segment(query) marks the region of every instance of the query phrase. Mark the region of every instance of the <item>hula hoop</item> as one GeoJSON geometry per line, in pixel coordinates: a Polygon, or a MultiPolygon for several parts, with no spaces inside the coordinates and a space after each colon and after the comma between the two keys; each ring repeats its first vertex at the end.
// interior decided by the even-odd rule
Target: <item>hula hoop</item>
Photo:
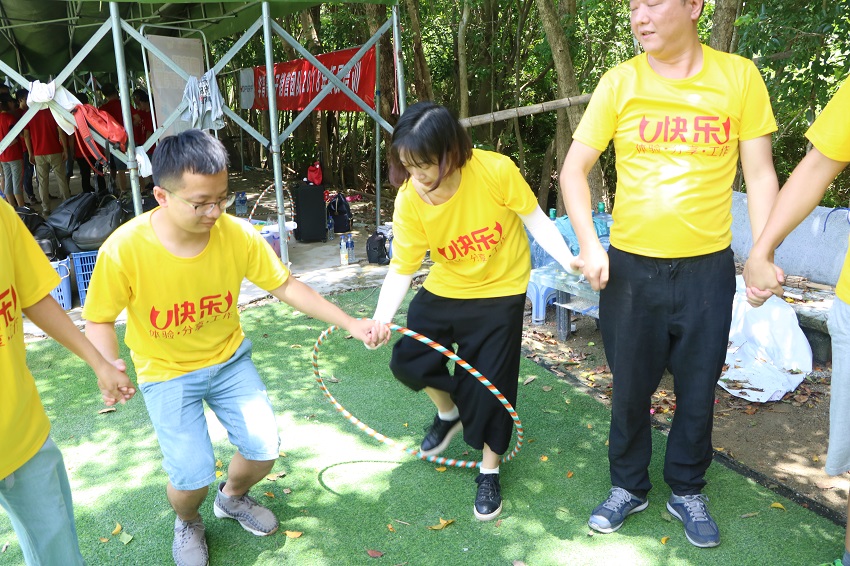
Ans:
{"type": "MultiPolygon", "coordinates": [[[[312,362],[314,375],[324,395],[333,406],[350,422],[371,437],[383,443],[398,449],[423,460],[438,464],[461,468],[475,468],[481,463],[477,461],[452,459],[434,455],[426,456],[420,452],[419,447],[413,448],[406,447],[378,432],[355,417],[348,411],[331,395],[320,374],[318,366],[318,351],[324,340],[339,327],[332,326],[321,333],[313,347],[312,362]]],[[[517,435],[516,445],[509,453],[501,458],[501,462],[509,462],[520,450],[523,444],[524,436],[522,424],[515,410],[502,393],[479,372],[464,360],[460,358],[452,351],[424,336],[409,329],[390,323],[389,328],[404,335],[417,340],[433,348],[458,364],[465,369],[492,393],[502,404],[511,416],[517,435]]]]}

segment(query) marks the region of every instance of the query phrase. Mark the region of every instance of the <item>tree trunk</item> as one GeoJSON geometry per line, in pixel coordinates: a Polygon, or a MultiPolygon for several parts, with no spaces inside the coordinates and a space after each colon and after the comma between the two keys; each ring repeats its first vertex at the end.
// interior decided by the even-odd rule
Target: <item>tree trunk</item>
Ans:
{"type": "MultiPolygon", "coordinates": [[[[536,0],[542,23],[551,49],[557,77],[559,97],[564,98],[580,94],[567,39],[560,24],[560,20],[552,0],[536,0]]],[[[558,122],[557,167],[560,172],[569,144],[572,140],[572,133],[579,123],[583,112],[583,108],[569,107],[565,111],[558,111],[558,122]]],[[[591,194],[591,203],[607,202],[601,168],[598,161],[592,169],[588,177],[591,194]]],[[[558,201],[558,214],[564,213],[562,198],[559,190],[558,201]]]]}
{"type": "MultiPolygon", "coordinates": [[[[378,42],[376,46],[380,48],[381,68],[379,74],[379,83],[377,87],[381,94],[379,114],[391,124],[395,121],[391,117],[393,113],[394,99],[393,95],[396,91],[397,86],[395,82],[394,65],[394,56],[390,41],[387,35],[391,32],[387,31],[378,42]]],[[[363,5],[367,18],[369,32],[371,37],[383,25],[387,18],[386,5],[370,4],[363,5]]]]}
{"type": "Polygon", "coordinates": [[[421,34],[419,11],[419,0],[405,0],[406,7],[410,21],[410,28],[409,32],[413,44],[414,68],[414,73],[413,80],[417,98],[419,100],[434,100],[434,96],[430,72],[424,52],[421,34]]]}
{"type": "Polygon", "coordinates": [[[548,205],[548,198],[551,187],[552,179],[552,173],[554,162],[555,146],[556,146],[554,137],[546,149],[541,167],[541,177],[537,193],[538,203],[541,209],[548,213],[547,209],[548,205]]]}
{"type": "Polygon", "coordinates": [[[462,14],[458,29],[457,44],[458,58],[459,118],[465,118],[469,117],[469,88],[468,83],[467,60],[466,33],[468,27],[470,11],[469,0],[464,0],[462,14]]]}
{"type": "Polygon", "coordinates": [[[716,0],[712,23],[712,29],[709,42],[710,47],[719,51],[730,52],[734,29],[734,23],[742,0],[716,0]]]}

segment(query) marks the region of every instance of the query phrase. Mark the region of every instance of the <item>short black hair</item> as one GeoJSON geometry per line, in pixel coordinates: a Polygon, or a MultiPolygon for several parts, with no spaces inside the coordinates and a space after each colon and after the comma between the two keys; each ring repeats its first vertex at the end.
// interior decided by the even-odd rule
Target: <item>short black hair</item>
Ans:
{"type": "Polygon", "coordinates": [[[15,97],[18,102],[22,100],[26,101],[28,96],[29,92],[27,89],[21,88],[16,91],[15,92],[15,97]]]}
{"type": "Polygon", "coordinates": [[[136,98],[143,102],[147,103],[149,102],[149,98],[148,94],[145,90],[141,89],[135,89],[132,94],[132,98],[136,98]]]}
{"type": "Polygon", "coordinates": [[[411,176],[401,162],[402,155],[414,165],[434,164],[439,166],[439,173],[433,189],[438,186],[445,175],[456,169],[460,169],[472,155],[472,143],[466,131],[447,108],[430,101],[425,101],[410,105],[402,115],[394,128],[390,149],[388,153],[389,175],[390,182],[396,186],[402,185],[411,176]]]}
{"type": "Polygon", "coordinates": [[[107,97],[115,95],[118,92],[115,86],[111,83],[102,83],[100,90],[103,96],[107,97]]]}
{"type": "Polygon", "coordinates": [[[201,130],[195,129],[190,129],[175,135],[165,137],[158,144],[152,159],[152,169],[153,181],[156,186],[177,190],[182,189],[182,178],[185,172],[206,175],[213,175],[226,170],[229,164],[229,157],[223,144],[213,136],[201,130]]]}

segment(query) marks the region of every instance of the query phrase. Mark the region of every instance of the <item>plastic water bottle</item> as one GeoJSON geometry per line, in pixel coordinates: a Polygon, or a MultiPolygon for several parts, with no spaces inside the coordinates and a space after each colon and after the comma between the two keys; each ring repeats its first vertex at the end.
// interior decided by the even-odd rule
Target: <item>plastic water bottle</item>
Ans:
{"type": "Polygon", "coordinates": [[[335,234],[334,231],[334,226],[333,219],[329,217],[327,223],[327,240],[331,242],[333,242],[335,234]]]}
{"type": "Polygon", "coordinates": [[[609,236],[611,226],[613,223],[613,219],[611,215],[605,211],[605,206],[603,202],[599,202],[597,206],[597,211],[592,214],[593,218],[594,226],[598,236],[609,236]]]}
{"type": "Polygon", "coordinates": [[[238,216],[247,216],[247,198],[245,192],[238,192],[236,198],[235,202],[236,214],[238,216]]]}
{"type": "Polygon", "coordinates": [[[347,249],[348,255],[348,263],[352,264],[356,262],[355,254],[355,250],[353,236],[352,234],[348,234],[346,240],[347,249]]]}
{"type": "Polygon", "coordinates": [[[340,237],[339,251],[340,255],[340,263],[343,267],[349,264],[347,243],[344,235],[341,234],[340,237]]]}

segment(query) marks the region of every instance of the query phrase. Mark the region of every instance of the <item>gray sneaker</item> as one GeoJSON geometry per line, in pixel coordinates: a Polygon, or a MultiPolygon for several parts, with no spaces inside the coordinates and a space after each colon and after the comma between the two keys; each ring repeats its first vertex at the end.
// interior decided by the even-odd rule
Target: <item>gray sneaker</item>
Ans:
{"type": "Polygon", "coordinates": [[[219,486],[214,505],[214,515],[219,518],[231,518],[237,520],[244,529],[258,536],[265,536],[273,534],[278,528],[278,521],[270,510],[260,505],[252,498],[246,494],[240,497],[227,497],[222,490],[225,483],[223,482],[219,486]]]}
{"type": "Polygon", "coordinates": [[[177,566],[207,566],[209,562],[207,545],[205,539],[205,527],[200,517],[194,521],[184,522],[178,516],[175,521],[173,546],[172,553],[174,561],[177,566]]]}
{"type": "Polygon", "coordinates": [[[620,528],[628,515],[642,511],[648,507],[648,501],[639,499],[625,489],[615,486],[610,490],[608,498],[593,510],[588,523],[591,528],[602,533],[612,533],[620,528]]]}
{"type": "Polygon", "coordinates": [[[702,548],[714,547],[720,544],[720,539],[718,526],[709,513],[706,504],[709,498],[702,494],[679,496],[672,494],[667,503],[667,509],[673,516],[682,521],[687,539],[695,546],[702,548]]]}

